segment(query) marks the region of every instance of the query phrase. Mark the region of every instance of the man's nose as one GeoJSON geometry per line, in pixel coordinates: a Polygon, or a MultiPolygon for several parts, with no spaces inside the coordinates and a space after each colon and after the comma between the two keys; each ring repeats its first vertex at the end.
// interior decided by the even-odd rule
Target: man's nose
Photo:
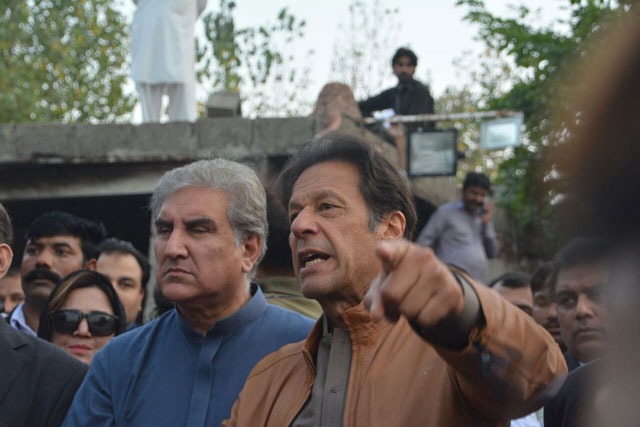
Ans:
{"type": "Polygon", "coordinates": [[[36,268],[39,268],[52,269],[53,263],[53,253],[48,250],[44,249],[39,252],[37,257],[36,260],[36,268]]]}
{"type": "Polygon", "coordinates": [[[174,229],[168,237],[165,244],[164,248],[164,252],[166,256],[173,258],[183,257],[183,258],[187,256],[187,251],[184,239],[183,233],[179,230],[174,229]]]}
{"type": "Polygon", "coordinates": [[[548,314],[547,317],[551,319],[556,319],[557,321],[557,304],[555,303],[551,303],[549,306],[548,314]]]}
{"type": "Polygon", "coordinates": [[[312,213],[309,208],[305,208],[298,213],[295,218],[291,224],[291,231],[294,236],[298,238],[302,238],[307,235],[312,235],[317,233],[317,225],[315,221],[312,213]]]}
{"type": "Polygon", "coordinates": [[[587,296],[583,294],[579,294],[578,297],[576,309],[576,315],[578,318],[585,317],[589,317],[593,316],[593,305],[587,296]]]}

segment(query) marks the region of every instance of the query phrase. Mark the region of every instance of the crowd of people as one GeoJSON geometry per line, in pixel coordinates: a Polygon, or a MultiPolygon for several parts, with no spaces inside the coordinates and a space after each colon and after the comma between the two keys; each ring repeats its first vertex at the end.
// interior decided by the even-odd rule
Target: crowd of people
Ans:
{"type": "MultiPolygon", "coordinates": [[[[579,426],[607,419],[613,425],[634,425],[632,390],[635,384],[634,353],[623,349],[621,337],[633,337],[634,327],[614,334],[614,326],[633,318],[633,301],[638,301],[637,238],[640,232],[630,213],[618,208],[629,203],[583,191],[601,185],[571,160],[565,163],[569,182],[575,184],[576,206],[584,207],[583,231],[531,274],[512,270],[488,281],[486,263],[500,251],[492,221],[491,183],[485,175],[473,172],[465,177],[459,201],[440,206],[422,230],[416,230],[417,214],[406,175],[372,144],[351,134],[328,130],[303,146],[285,165],[274,188],[267,190],[250,167],[226,159],[200,160],[164,173],[150,199],[154,264],[129,242],[112,238],[102,224],[64,212],[51,211],[36,218],[25,233],[26,245],[18,272],[11,272],[13,231],[9,214],[0,203],[0,290],[6,321],[0,320],[0,425],[67,426],[156,425],[215,426],[579,426]],[[156,295],[168,302],[154,320],[143,319],[151,284],[156,295]],[[626,234],[601,222],[614,217],[626,225],[626,234]]],[[[630,106],[637,106],[638,76],[640,48],[630,60],[611,63],[611,83],[626,82],[624,91],[595,91],[611,109],[618,94],[630,106]]],[[[374,101],[392,99],[401,110],[422,87],[411,82],[417,59],[404,49],[392,59],[399,86],[374,101]]],[[[617,153],[637,152],[638,127],[616,122],[617,153]]],[[[588,142],[610,126],[598,122],[598,110],[586,110],[588,129],[574,132],[588,142]]],[[[606,181],[593,147],[577,154],[582,164],[606,181]]],[[[640,46],[640,26],[635,25],[615,38],[627,49],[640,46]]],[[[620,155],[611,161],[625,177],[636,173],[629,156],[620,155]]]]}
{"type": "MultiPolygon", "coordinates": [[[[38,368],[61,376],[60,358],[67,366],[66,395],[50,394],[50,404],[29,400],[10,408],[0,403],[0,419],[29,424],[40,417],[66,425],[416,425],[498,425],[536,410],[561,382],[567,367],[555,340],[520,311],[458,266],[444,264],[431,249],[411,242],[417,217],[407,182],[398,169],[370,144],[347,134],[333,133],[308,143],[289,163],[280,176],[279,200],[270,197],[269,206],[287,206],[267,213],[267,194],[256,174],[247,166],[221,159],[199,161],[167,172],[158,183],[150,202],[154,231],[157,287],[176,306],[152,322],[139,324],[150,264],[131,244],[110,238],[102,225],[61,211],[42,214],[30,226],[20,269],[25,298],[9,315],[0,332],[3,339],[18,336],[58,357],[43,357],[38,368]],[[289,219],[274,250],[292,262],[271,262],[259,267],[267,249],[268,217],[275,233],[278,215],[289,219]],[[274,286],[264,279],[274,274],[300,286],[274,286]],[[76,380],[70,392],[67,381],[84,375],[87,365],[91,366],[82,382],[76,380]],[[271,303],[287,301],[303,315],[271,303]],[[301,293],[319,305],[301,304],[301,293]],[[438,398],[424,400],[425,390],[438,398]],[[283,250],[286,228],[289,249],[283,250]]],[[[11,223],[3,210],[3,264],[10,265],[11,223]]]]}

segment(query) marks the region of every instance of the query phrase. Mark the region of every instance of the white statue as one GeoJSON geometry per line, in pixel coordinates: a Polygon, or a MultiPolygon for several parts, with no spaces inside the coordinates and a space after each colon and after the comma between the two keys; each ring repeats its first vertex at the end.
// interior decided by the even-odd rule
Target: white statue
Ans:
{"type": "Polygon", "coordinates": [[[195,94],[195,47],[194,30],[195,22],[206,6],[206,0],[133,0],[137,5],[131,28],[132,77],[136,85],[142,109],[143,122],[159,122],[163,95],[168,95],[169,101],[167,113],[171,121],[195,121],[197,114],[195,94]]]}

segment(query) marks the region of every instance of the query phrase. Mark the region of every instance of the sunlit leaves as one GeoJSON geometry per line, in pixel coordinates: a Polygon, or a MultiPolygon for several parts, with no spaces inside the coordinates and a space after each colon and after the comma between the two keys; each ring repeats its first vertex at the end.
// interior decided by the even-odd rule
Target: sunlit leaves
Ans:
{"type": "Polygon", "coordinates": [[[129,49],[128,29],[124,17],[115,9],[112,0],[98,0],[71,1],[63,0],[4,0],[0,6],[0,122],[111,122],[128,118],[135,104],[135,99],[122,90],[128,76],[127,62],[129,49]]]}

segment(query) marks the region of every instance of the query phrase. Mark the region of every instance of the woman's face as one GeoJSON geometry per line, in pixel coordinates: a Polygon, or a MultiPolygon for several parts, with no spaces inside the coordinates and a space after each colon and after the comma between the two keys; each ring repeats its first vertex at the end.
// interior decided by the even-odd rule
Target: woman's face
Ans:
{"type": "MultiPolygon", "coordinates": [[[[83,318],[74,332],[70,334],[59,333],[53,330],[51,342],[68,352],[69,354],[83,362],[90,365],[96,352],[104,346],[115,335],[101,336],[92,336],[86,318],[83,318]]],[[[95,287],[74,289],[58,310],[77,310],[83,313],[88,314],[92,312],[104,312],[114,315],[113,311],[107,295],[101,290],[95,287]]]]}

